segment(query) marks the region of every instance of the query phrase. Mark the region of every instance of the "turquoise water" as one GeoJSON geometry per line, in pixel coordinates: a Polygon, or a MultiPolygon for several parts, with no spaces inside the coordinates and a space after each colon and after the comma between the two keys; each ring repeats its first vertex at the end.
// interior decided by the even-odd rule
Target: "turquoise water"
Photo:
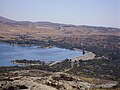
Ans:
{"type": "Polygon", "coordinates": [[[82,52],[78,51],[77,51],[66,49],[56,47],[48,48],[38,48],[38,46],[29,46],[31,47],[23,46],[25,47],[21,46],[14,46],[14,47],[8,44],[2,44],[4,43],[0,44],[0,66],[8,66],[15,65],[11,63],[11,60],[21,59],[34,60],[40,60],[48,62],[49,61],[59,61],[63,60],[67,58],[70,58],[82,55],[82,52]]]}

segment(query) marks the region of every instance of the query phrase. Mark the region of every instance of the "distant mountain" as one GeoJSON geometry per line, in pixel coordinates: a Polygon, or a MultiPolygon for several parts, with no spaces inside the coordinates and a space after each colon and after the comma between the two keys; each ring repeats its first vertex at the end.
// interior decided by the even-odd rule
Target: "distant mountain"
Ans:
{"type": "Polygon", "coordinates": [[[80,25],[64,24],[56,23],[55,23],[44,21],[33,22],[29,21],[17,21],[5,18],[5,17],[0,16],[0,23],[8,23],[13,24],[26,25],[31,25],[29,24],[34,25],[45,25],[50,26],[63,27],[71,27],[84,28],[89,28],[102,30],[105,29],[103,30],[112,29],[116,29],[118,28],[106,27],[102,27],[94,26],[80,25]]]}
{"type": "Polygon", "coordinates": [[[17,21],[5,18],[1,16],[0,17],[0,23],[16,23],[17,21]]]}
{"type": "Polygon", "coordinates": [[[66,24],[62,24],[49,22],[45,21],[47,22],[43,21],[34,22],[28,21],[17,21],[5,18],[1,16],[0,17],[0,23],[4,23],[5,24],[6,23],[13,24],[26,25],[31,25],[29,24],[34,25],[42,25],[55,26],[61,26],[66,24]]]}
{"type": "Polygon", "coordinates": [[[30,33],[34,32],[36,34],[38,33],[42,35],[46,33],[48,36],[48,32],[50,36],[50,32],[52,32],[52,35],[59,35],[57,34],[64,35],[119,35],[120,33],[120,29],[111,27],[99,27],[95,26],[79,25],[63,24],[55,23],[44,21],[45,22],[41,21],[36,22],[26,21],[17,21],[5,18],[0,16],[0,22],[2,25],[1,24],[2,29],[1,32],[3,31],[4,33],[7,27],[8,33],[10,32],[13,33],[13,32],[16,33],[14,32],[18,33],[19,29],[22,31],[22,32],[19,33],[25,32],[23,31],[28,32],[29,30],[29,34],[30,33]],[[11,32],[11,29],[9,29],[10,27],[14,28],[14,31],[11,32]],[[38,32],[36,33],[36,29],[38,32]],[[39,32],[40,30],[42,33],[39,32]],[[7,26],[8,24],[9,26],[9,27],[7,26]],[[5,24],[5,28],[4,26],[5,24]],[[15,28],[16,27],[18,28],[15,28]],[[45,31],[46,30],[48,31],[45,31]]]}

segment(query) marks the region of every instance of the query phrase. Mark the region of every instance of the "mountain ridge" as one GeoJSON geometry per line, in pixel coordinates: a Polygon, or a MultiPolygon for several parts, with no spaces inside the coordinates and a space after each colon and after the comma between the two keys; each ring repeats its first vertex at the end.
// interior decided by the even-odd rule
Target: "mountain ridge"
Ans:
{"type": "Polygon", "coordinates": [[[79,27],[83,27],[96,28],[109,28],[107,29],[111,28],[115,29],[119,29],[120,28],[112,27],[106,26],[108,27],[104,26],[95,26],[85,25],[81,25],[67,24],[57,23],[46,21],[34,21],[36,22],[30,21],[19,21],[11,19],[6,18],[2,16],[0,16],[0,23],[9,23],[16,24],[14,23],[23,24],[21,23],[26,24],[35,24],[48,25],[60,26],[64,26],[62,27],[67,26],[79,27]]]}
{"type": "Polygon", "coordinates": [[[86,36],[95,35],[105,35],[103,36],[107,35],[120,36],[120,29],[116,28],[106,27],[98,27],[82,25],[77,26],[75,25],[63,24],[48,22],[43,22],[39,21],[39,22],[21,21],[16,21],[2,17],[0,17],[0,37],[4,37],[5,41],[7,39],[11,40],[11,38],[15,38],[19,36],[21,37],[21,36],[25,37],[23,36],[29,36],[33,38],[38,40],[39,39],[43,39],[45,36],[46,38],[51,37],[56,38],[56,37],[60,38],[58,37],[72,37],[76,36],[78,37],[82,35],[83,36],[88,35],[86,36]]]}

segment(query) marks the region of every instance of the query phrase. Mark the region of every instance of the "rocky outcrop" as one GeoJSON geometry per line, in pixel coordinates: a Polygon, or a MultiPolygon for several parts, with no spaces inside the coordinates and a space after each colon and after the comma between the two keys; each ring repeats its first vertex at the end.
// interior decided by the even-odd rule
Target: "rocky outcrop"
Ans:
{"type": "Polygon", "coordinates": [[[18,72],[11,72],[14,73],[19,73],[19,76],[16,77],[8,76],[6,80],[4,77],[4,79],[0,81],[0,90],[23,90],[21,89],[28,90],[89,90],[90,86],[90,84],[79,79],[71,75],[64,73],[61,72],[53,73],[54,74],[47,72],[50,73],[45,75],[45,73],[48,73],[46,72],[41,72],[39,73],[44,73],[44,76],[43,75],[35,76],[34,73],[32,77],[31,71],[27,71],[26,72],[28,73],[30,72],[30,75],[29,76],[24,73],[25,71],[17,71],[18,72]]]}

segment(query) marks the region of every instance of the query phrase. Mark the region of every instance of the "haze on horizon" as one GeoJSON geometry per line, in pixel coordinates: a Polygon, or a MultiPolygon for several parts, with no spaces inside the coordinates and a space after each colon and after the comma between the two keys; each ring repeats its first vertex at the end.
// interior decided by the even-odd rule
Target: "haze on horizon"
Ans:
{"type": "Polygon", "coordinates": [[[96,26],[115,27],[120,28],[120,0],[0,0],[0,16],[2,16],[10,19],[22,21],[47,21],[52,22],[69,24],[84,25],[96,26]]]}

